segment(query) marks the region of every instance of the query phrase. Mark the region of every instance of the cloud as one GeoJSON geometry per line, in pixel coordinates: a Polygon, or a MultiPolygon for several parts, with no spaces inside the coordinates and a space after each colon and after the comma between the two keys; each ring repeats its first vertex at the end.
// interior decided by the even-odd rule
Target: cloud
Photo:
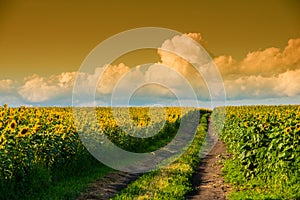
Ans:
{"type": "Polygon", "coordinates": [[[67,92],[70,92],[73,86],[74,81],[76,74],[76,72],[65,72],[58,75],[53,75],[47,78],[46,77],[42,77],[36,74],[33,75],[25,78],[24,80],[24,84],[19,88],[18,93],[23,99],[27,101],[36,103],[37,102],[43,102],[49,100],[67,92]]]}
{"type": "Polygon", "coordinates": [[[300,95],[300,69],[292,71],[288,71],[279,75],[274,85],[274,89],[277,93],[280,96],[284,96],[293,97],[299,95],[300,95]]]}
{"type": "MultiPolygon", "coordinates": [[[[221,84],[214,85],[214,81],[217,80],[216,72],[213,68],[213,64],[205,49],[200,46],[206,44],[200,33],[188,33],[180,36],[176,36],[165,41],[157,52],[160,57],[160,62],[146,67],[138,66],[134,68],[130,68],[122,63],[115,65],[107,65],[100,67],[96,67],[93,73],[81,72],[64,72],[60,74],[47,77],[40,76],[36,74],[28,77],[24,78],[23,82],[17,82],[11,79],[0,80],[0,88],[1,96],[0,103],[4,103],[10,100],[14,105],[23,104],[44,105],[55,102],[61,105],[67,105],[71,103],[72,94],[80,98],[84,99],[88,96],[94,97],[96,93],[96,99],[87,99],[86,102],[78,102],[84,105],[94,105],[94,100],[104,105],[110,105],[110,97],[115,89],[118,93],[117,98],[124,98],[126,93],[130,92],[140,105],[143,101],[160,103],[167,102],[174,102],[174,94],[185,98],[185,102],[189,102],[190,95],[189,84],[194,88],[199,100],[208,101],[211,95],[217,95],[222,88],[217,88],[221,84]],[[141,83],[152,83],[147,85],[141,87],[141,83]],[[214,91],[210,90],[211,94],[207,85],[213,87],[214,91]],[[76,91],[73,91],[73,87],[76,82],[76,91]],[[199,71],[194,68],[193,64],[198,67],[199,71]]],[[[222,55],[213,59],[223,78],[228,100],[242,101],[257,99],[261,100],[273,98],[292,99],[300,96],[300,39],[290,39],[287,44],[283,49],[272,47],[256,51],[249,52],[243,60],[237,60],[233,57],[229,55],[222,55]]]]}
{"type": "Polygon", "coordinates": [[[255,51],[248,53],[245,58],[240,61],[235,60],[233,57],[223,55],[213,59],[218,67],[223,77],[227,95],[229,99],[247,99],[256,98],[260,99],[273,97],[275,98],[284,96],[288,96],[290,97],[300,95],[300,39],[290,39],[286,47],[282,51],[278,48],[272,47],[263,50],[255,51]]]}
{"type": "Polygon", "coordinates": [[[207,42],[204,40],[201,34],[202,33],[185,33],[184,35],[188,37],[193,39],[194,40],[198,43],[202,45],[203,46],[205,46],[207,42]]]}
{"type": "Polygon", "coordinates": [[[113,88],[115,84],[121,76],[130,69],[122,63],[121,64],[112,66],[112,65],[107,66],[103,67],[95,67],[94,73],[76,72],[64,72],[57,75],[53,75],[49,77],[43,77],[36,74],[25,78],[23,85],[18,88],[18,93],[25,101],[35,103],[39,103],[48,101],[52,99],[56,99],[60,97],[68,97],[69,100],[72,95],[72,91],[77,78],[77,91],[74,92],[81,95],[90,94],[95,94],[95,88],[98,93],[106,94],[111,93],[113,88]],[[98,80],[100,80],[99,85],[98,80]]]}
{"type": "Polygon", "coordinates": [[[227,97],[229,100],[240,99],[253,99],[276,98],[280,98],[285,96],[290,97],[295,97],[300,94],[300,69],[297,70],[289,71],[280,74],[276,76],[269,77],[265,77],[260,75],[254,76],[255,75],[245,76],[241,76],[235,79],[225,79],[224,81],[227,97]]]}
{"type": "MultiPolygon", "coordinates": [[[[146,80],[163,84],[172,91],[178,96],[185,99],[190,98],[194,98],[194,95],[201,99],[210,99],[209,94],[204,80],[196,69],[191,66],[187,64],[177,68],[160,63],[159,64],[153,65],[147,70],[146,75],[146,80]]],[[[165,93],[165,90],[161,91],[165,93]]]]}
{"type": "Polygon", "coordinates": [[[117,84],[118,80],[128,72],[130,71],[130,68],[124,64],[122,63],[121,63],[117,65],[112,65],[106,66],[106,68],[101,77],[97,91],[104,94],[108,94],[111,93],[116,84],[117,84]]]}
{"type": "MultiPolygon", "coordinates": [[[[227,96],[229,100],[238,99],[254,99],[277,98],[286,96],[289,97],[300,95],[300,76],[299,72],[300,68],[300,39],[290,39],[287,44],[282,50],[276,47],[272,47],[248,53],[240,62],[231,56],[224,55],[214,58],[214,62],[218,68],[222,76],[227,96]]],[[[177,71],[185,77],[193,85],[201,91],[205,91],[206,87],[205,83],[212,84],[209,80],[214,78],[209,75],[213,74],[210,67],[204,68],[205,64],[200,67],[200,70],[205,79],[189,64],[198,62],[203,63],[208,60],[207,55],[201,49],[194,46],[192,42],[188,40],[183,36],[175,36],[173,39],[167,40],[163,43],[162,48],[169,51],[158,50],[162,63],[169,66],[177,71]],[[172,53],[174,51],[179,52],[179,56],[172,53]],[[185,57],[185,60],[180,57],[185,57]]],[[[201,44],[206,44],[200,34],[194,34],[190,33],[185,35],[194,39],[201,44]]]]}
{"type": "MultiPolygon", "coordinates": [[[[162,45],[160,49],[158,49],[158,54],[161,59],[160,63],[171,68],[183,76],[185,80],[191,84],[195,91],[197,95],[200,99],[210,99],[210,97],[207,86],[208,82],[207,82],[211,77],[212,73],[208,73],[209,70],[207,66],[211,64],[212,59],[207,52],[203,47],[206,43],[203,39],[200,33],[188,33],[180,36],[176,36],[170,39],[165,41],[162,45]]],[[[184,84],[186,83],[178,82],[180,84],[184,84]]]]}
{"type": "Polygon", "coordinates": [[[279,48],[271,47],[263,50],[255,51],[248,53],[244,59],[239,62],[230,56],[223,55],[213,59],[214,60],[224,78],[235,78],[241,76],[260,76],[267,77],[276,76],[282,73],[293,70],[300,69],[300,39],[290,39],[282,52],[279,48]]]}
{"type": "MultiPolygon", "coordinates": [[[[140,105],[142,101],[147,102],[154,102],[161,101],[162,99],[166,100],[175,97],[171,91],[172,90],[176,93],[177,86],[182,87],[182,82],[176,73],[169,68],[165,67],[160,64],[153,64],[149,66],[149,65],[138,66],[125,73],[116,83],[113,91],[112,98],[112,105],[126,105],[130,102],[135,102],[140,105]],[[181,81],[178,86],[178,84],[179,79],[181,81]]],[[[104,102],[107,97],[100,94],[99,93],[98,98],[103,100],[104,102]]]]}
{"type": "Polygon", "coordinates": [[[3,79],[5,80],[0,80],[0,91],[3,92],[9,92],[13,90],[14,86],[14,81],[10,79],[3,79]]]}
{"type": "MultiPolygon", "coordinates": [[[[257,99],[276,98],[286,96],[295,96],[299,95],[299,78],[300,45],[300,39],[291,39],[282,51],[278,48],[273,47],[262,50],[250,52],[244,59],[238,61],[231,56],[224,55],[213,59],[218,67],[222,75],[228,99],[257,99]]],[[[196,91],[199,98],[208,100],[210,95],[217,95],[221,88],[216,88],[213,79],[218,79],[212,74],[216,74],[209,61],[209,57],[203,49],[195,44],[196,41],[199,43],[205,43],[200,34],[191,33],[180,36],[176,36],[164,42],[158,52],[161,59],[160,63],[150,66],[144,74],[138,70],[130,71],[128,80],[122,82],[123,91],[126,91],[126,87],[130,88],[134,81],[144,79],[150,82],[162,83],[178,93],[186,90],[185,86],[188,81],[196,91]],[[189,63],[196,63],[198,62],[203,63],[200,67],[201,74],[189,63]],[[209,95],[207,84],[213,85],[214,90],[209,95]],[[176,72],[182,76],[184,80],[180,79],[176,72]],[[191,40],[185,36],[193,38],[195,41],[191,40]],[[158,66],[160,64],[168,67],[158,66]],[[178,55],[174,54],[175,51],[178,55]]],[[[149,86],[143,90],[142,94],[151,94],[157,97],[167,97],[172,94],[164,88],[154,87],[149,86]]],[[[106,82],[115,82],[114,76],[106,82]]],[[[128,73],[128,69],[123,72],[128,73]]]]}
{"type": "Polygon", "coordinates": [[[202,65],[209,63],[211,60],[206,50],[202,47],[201,43],[204,43],[203,39],[199,33],[189,33],[187,34],[186,34],[175,36],[171,39],[164,41],[160,49],[158,49],[158,53],[161,59],[161,62],[167,65],[172,66],[178,69],[178,66],[184,65],[188,62],[193,64],[196,63],[202,65]]]}
{"type": "MultiPolygon", "coordinates": [[[[141,67],[131,68],[122,63],[115,65],[108,65],[101,67],[96,67],[93,73],[81,72],[66,72],[48,77],[43,77],[36,74],[25,78],[19,87],[14,87],[22,101],[40,105],[48,102],[55,101],[61,103],[64,99],[69,99],[72,94],[77,98],[92,103],[95,92],[97,97],[97,101],[106,103],[115,87],[119,88],[119,96],[128,92],[128,88],[133,88],[137,89],[138,83],[155,83],[146,86],[139,90],[137,96],[141,96],[150,100],[155,98],[166,99],[174,96],[172,92],[176,93],[187,98],[191,96],[188,92],[189,83],[195,88],[198,95],[207,99],[209,95],[207,90],[206,85],[201,76],[189,63],[202,62],[207,58],[205,50],[196,45],[195,42],[205,43],[202,37],[199,33],[189,33],[181,36],[177,36],[166,41],[162,45],[162,49],[157,51],[161,56],[162,61],[147,68],[142,69],[141,67]],[[187,60],[185,60],[178,56],[173,54],[175,50],[180,56],[184,56],[187,60]],[[76,90],[73,92],[73,87],[76,82],[76,90]],[[170,68],[159,66],[157,65],[166,65],[170,68]],[[201,58],[202,53],[205,59],[201,58]]],[[[2,88],[9,88],[12,82],[3,80],[2,88]]]]}
{"type": "Polygon", "coordinates": [[[213,59],[220,72],[223,78],[230,79],[230,78],[234,79],[240,76],[240,72],[237,61],[231,56],[229,56],[223,55],[213,59]]]}
{"type": "Polygon", "coordinates": [[[287,65],[293,65],[293,64],[297,66],[297,68],[300,68],[299,64],[300,62],[300,38],[296,39],[291,39],[288,41],[288,45],[285,48],[282,54],[283,56],[283,62],[287,65]]]}
{"type": "Polygon", "coordinates": [[[243,76],[233,80],[225,80],[224,82],[226,90],[227,98],[230,99],[245,99],[260,98],[258,99],[269,97],[267,96],[272,96],[276,95],[273,89],[276,80],[272,78],[259,76],[243,76]]]}

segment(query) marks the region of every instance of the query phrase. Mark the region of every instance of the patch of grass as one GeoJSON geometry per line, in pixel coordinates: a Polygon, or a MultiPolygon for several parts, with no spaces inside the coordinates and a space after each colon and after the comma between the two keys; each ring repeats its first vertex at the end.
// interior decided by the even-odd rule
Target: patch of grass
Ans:
{"type": "Polygon", "coordinates": [[[289,178],[284,178],[285,174],[274,174],[271,178],[265,179],[262,174],[256,176],[250,179],[245,178],[241,172],[242,169],[239,169],[240,165],[238,165],[236,160],[229,159],[224,162],[225,165],[223,169],[225,180],[231,184],[233,191],[226,197],[232,200],[241,200],[245,199],[258,200],[264,199],[265,200],[286,199],[295,200],[300,199],[300,189],[299,178],[294,174],[290,174],[289,178]]]}
{"type": "Polygon", "coordinates": [[[101,164],[97,165],[99,166],[94,166],[94,168],[91,168],[76,176],[72,176],[58,182],[40,194],[36,195],[33,196],[36,198],[29,198],[32,199],[75,199],[80,193],[82,191],[85,189],[88,183],[93,181],[112,171],[111,169],[101,164]]]}

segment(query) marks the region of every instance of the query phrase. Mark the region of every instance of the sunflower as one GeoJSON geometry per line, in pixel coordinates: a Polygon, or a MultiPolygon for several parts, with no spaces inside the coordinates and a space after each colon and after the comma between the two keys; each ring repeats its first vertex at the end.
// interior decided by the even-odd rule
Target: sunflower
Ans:
{"type": "Polygon", "coordinates": [[[5,113],[6,112],[2,111],[0,113],[0,118],[3,118],[5,113]]]}
{"type": "Polygon", "coordinates": [[[40,128],[38,124],[35,124],[32,129],[33,131],[33,133],[35,133],[40,130],[40,128]]]}
{"type": "Polygon", "coordinates": [[[291,132],[291,128],[289,127],[285,129],[285,133],[290,133],[291,132]]]}
{"type": "Polygon", "coordinates": [[[0,139],[0,145],[2,145],[5,141],[5,137],[3,136],[1,136],[0,139]]]}
{"type": "Polygon", "coordinates": [[[15,120],[12,120],[10,124],[9,125],[9,129],[11,130],[15,130],[17,126],[17,124],[15,120]]]}
{"type": "Polygon", "coordinates": [[[23,137],[28,133],[29,129],[28,127],[24,127],[19,131],[18,136],[23,137]]]}
{"type": "Polygon", "coordinates": [[[3,135],[1,136],[0,137],[0,149],[5,145],[6,141],[6,139],[4,135],[3,135]]]}
{"type": "Polygon", "coordinates": [[[295,126],[297,130],[300,130],[300,124],[298,124],[295,126]]]}

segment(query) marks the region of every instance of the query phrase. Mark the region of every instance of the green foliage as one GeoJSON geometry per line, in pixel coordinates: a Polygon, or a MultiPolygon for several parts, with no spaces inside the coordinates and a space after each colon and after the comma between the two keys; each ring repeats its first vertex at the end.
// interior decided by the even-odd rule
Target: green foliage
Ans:
{"type": "MultiPolygon", "coordinates": [[[[223,128],[218,127],[218,124],[214,124],[215,129],[221,134],[220,137],[226,144],[228,152],[232,155],[231,159],[226,161],[224,169],[226,180],[233,184],[237,191],[228,197],[234,199],[295,199],[300,198],[300,117],[300,106],[242,106],[240,107],[226,107],[226,115],[225,124],[223,128]]],[[[212,114],[215,119],[214,123],[218,123],[218,109],[225,109],[223,108],[216,108],[212,114]]]]}

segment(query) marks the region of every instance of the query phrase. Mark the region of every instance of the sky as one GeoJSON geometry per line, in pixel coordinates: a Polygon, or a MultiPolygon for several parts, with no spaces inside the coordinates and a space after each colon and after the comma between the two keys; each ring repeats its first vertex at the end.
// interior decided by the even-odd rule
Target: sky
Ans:
{"type": "MultiPolygon", "coordinates": [[[[193,33],[188,36],[199,42],[211,56],[221,75],[226,93],[228,105],[253,104],[297,104],[300,96],[300,2],[296,0],[236,1],[198,1],[194,0],[180,1],[123,1],[119,0],[105,1],[34,1],[16,1],[0,0],[0,104],[7,103],[12,106],[29,105],[37,106],[58,105],[72,105],[72,93],[74,86],[74,81],[82,64],[92,50],[99,44],[110,37],[123,31],[143,27],[161,27],[171,29],[183,33],[193,33]]],[[[89,80],[104,72],[102,83],[97,89],[96,96],[102,104],[101,98],[109,98],[114,86],[122,76],[129,72],[131,78],[144,79],[158,81],[165,78],[162,74],[173,74],[162,67],[158,67],[159,64],[170,66],[192,83],[193,87],[201,91],[197,94],[203,106],[210,106],[209,93],[200,75],[193,77],[195,73],[187,63],[181,60],[175,64],[176,56],[160,52],[156,50],[145,50],[140,52],[135,52],[115,61],[105,72],[102,66],[96,66],[93,74],[80,74],[89,80]],[[147,68],[136,68],[136,66],[149,62],[157,63],[147,68]]],[[[156,85],[142,88],[134,94],[136,104],[176,104],[176,91],[184,90],[178,75],[174,74],[168,78],[170,88],[156,85]]],[[[176,43],[175,38],[169,38],[169,44],[162,43],[160,47],[173,48],[180,52],[184,52],[185,40],[176,43]]],[[[130,81],[124,79],[123,86],[130,86],[130,81]]],[[[192,55],[196,52],[188,52],[192,55]]]]}

